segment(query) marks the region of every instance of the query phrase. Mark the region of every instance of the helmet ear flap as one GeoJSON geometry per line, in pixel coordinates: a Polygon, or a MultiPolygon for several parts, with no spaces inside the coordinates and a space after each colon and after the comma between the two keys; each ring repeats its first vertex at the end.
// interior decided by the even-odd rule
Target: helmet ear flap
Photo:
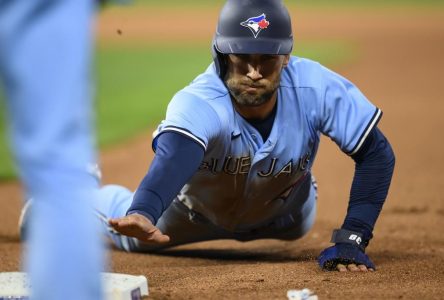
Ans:
{"type": "Polygon", "coordinates": [[[227,69],[227,63],[225,55],[218,51],[214,42],[213,41],[212,52],[213,60],[215,65],[216,71],[216,72],[222,80],[224,79],[227,69]]]}

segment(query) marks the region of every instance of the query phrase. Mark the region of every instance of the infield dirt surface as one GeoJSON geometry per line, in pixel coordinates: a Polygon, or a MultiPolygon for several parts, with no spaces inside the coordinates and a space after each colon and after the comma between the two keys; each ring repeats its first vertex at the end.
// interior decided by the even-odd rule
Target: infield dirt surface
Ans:
{"type": "MultiPolygon", "coordinates": [[[[438,9],[378,10],[355,9],[346,11],[301,9],[292,11],[296,41],[329,39],[353,42],[358,54],[356,59],[333,69],[354,82],[370,100],[385,112],[379,125],[390,141],[396,154],[397,163],[391,189],[382,213],[377,223],[368,252],[379,270],[372,273],[342,273],[320,271],[315,258],[329,243],[331,231],[341,225],[345,214],[354,165],[352,160],[341,153],[330,140],[323,138],[313,172],[319,183],[318,213],[314,227],[304,238],[293,242],[266,240],[244,243],[227,240],[193,244],[173,249],[164,255],[134,254],[114,250],[110,251],[110,270],[114,272],[144,275],[149,279],[150,299],[285,299],[287,290],[309,288],[322,299],[444,299],[444,197],[443,122],[444,102],[444,11],[438,9]]],[[[184,15],[179,10],[168,13],[188,23],[186,27],[169,28],[160,11],[142,11],[135,17],[119,16],[111,11],[101,16],[99,29],[100,39],[136,39],[142,36],[150,42],[195,37],[210,40],[218,11],[199,11],[184,15]],[[117,36],[116,29],[122,30],[124,34],[117,36]]],[[[135,189],[147,169],[151,159],[151,129],[147,128],[146,132],[124,144],[102,151],[101,156],[104,183],[116,183],[135,189]]],[[[0,233],[0,272],[18,271],[20,264],[21,247],[16,226],[21,205],[21,192],[18,182],[0,183],[0,210],[2,214],[0,233]]]]}

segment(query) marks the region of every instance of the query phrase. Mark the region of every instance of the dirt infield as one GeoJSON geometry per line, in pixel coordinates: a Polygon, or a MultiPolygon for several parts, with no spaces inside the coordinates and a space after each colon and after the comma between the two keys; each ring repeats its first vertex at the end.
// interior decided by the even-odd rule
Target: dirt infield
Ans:
{"type": "MultiPolygon", "coordinates": [[[[353,169],[353,162],[339,151],[333,143],[324,138],[313,171],[319,182],[318,215],[313,229],[303,239],[293,242],[284,242],[268,240],[245,243],[222,241],[199,243],[174,249],[167,255],[130,254],[114,250],[110,254],[112,271],[148,276],[151,299],[285,299],[287,290],[307,287],[315,291],[321,299],[442,299],[444,294],[444,214],[443,137],[442,129],[444,125],[441,115],[444,110],[444,99],[441,89],[444,83],[444,12],[436,11],[327,11],[313,11],[308,9],[293,12],[296,39],[325,39],[353,41],[359,52],[358,60],[335,69],[356,83],[371,100],[385,112],[380,125],[393,145],[397,158],[397,164],[390,194],[376,227],[368,252],[378,267],[378,272],[363,274],[324,272],[317,267],[315,258],[323,248],[329,245],[331,230],[339,226],[344,218],[353,169]]],[[[103,152],[102,161],[105,183],[116,183],[135,188],[149,165],[150,135],[149,131],[126,144],[103,152]]],[[[3,216],[0,231],[0,271],[16,271],[19,267],[21,245],[18,238],[16,225],[21,204],[21,193],[18,183],[0,184],[0,210],[3,216]]],[[[131,40],[136,34],[130,28],[140,28],[146,18],[143,13],[131,20],[127,16],[120,18],[112,11],[102,18],[99,29],[101,37],[115,33],[118,28],[124,33],[120,38],[131,40]]],[[[205,28],[195,37],[210,38],[214,27],[214,11],[185,16],[193,25],[175,30],[182,36],[194,28],[205,28]],[[198,20],[204,24],[195,25],[198,20]]],[[[159,27],[141,33],[150,41],[172,37],[167,23],[163,23],[164,33],[159,27]]],[[[163,18],[161,14],[150,13],[150,25],[163,18]]]]}

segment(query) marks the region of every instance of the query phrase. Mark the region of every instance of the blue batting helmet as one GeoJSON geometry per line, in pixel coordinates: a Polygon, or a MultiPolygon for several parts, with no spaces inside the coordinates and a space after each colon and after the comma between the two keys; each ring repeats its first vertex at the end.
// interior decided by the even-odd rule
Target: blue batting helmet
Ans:
{"type": "Polygon", "coordinates": [[[293,46],[293,38],[291,20],[288,11],[281,0],[228,0],[222,9],[219,18],[215,35],[213,39],[212,46],[213,57],[218,74],[223,78],[226,70],[225,54],[264,54],[283,55],[291,53],[293,46]]]}

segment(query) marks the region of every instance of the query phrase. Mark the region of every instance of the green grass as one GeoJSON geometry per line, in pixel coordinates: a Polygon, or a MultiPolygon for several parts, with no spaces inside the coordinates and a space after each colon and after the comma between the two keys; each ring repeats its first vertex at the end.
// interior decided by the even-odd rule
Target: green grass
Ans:
{"type": "Polygon", "coordinates": [[[98,54],[97,64],[98,86],[98,116],[99,144],[106,145],[125,138],[142,128],[146,128],[153,125],[163,118],[167,104],[176,91],[191,82],[194,76],[204,71],[211,58],[207,50],[202,48],[177,50],[176,48],[156,49],[133,49],[123,48],[121,49],[101,49],[98,54]]]}
{"type": "MultiPolygon", "coordinates": [[[[126,48],[102,48],[98,50],[96,62],[97,70],[97,116],[98,138],[101,147],[121,142],[139,132],[148,128],[153,128],[164,118],[166,106],[175,92],[191,82],[195,76],[204,71],[212,59],[208,45],[202,44],[191,47],[164,47],[126,48]]],[[[313,42],[296,42],[295,53],[299,56],[308,57],[330,66],[346,62],[355,55],[352,45],[341,42],[313,42]]],[[[11,156],[6,143],[5,130],[5,115],[0,112],[0,180],[15,178],[15,174],[12,164],[11,156]]],[[[4,108],[0,102],[0,108],[3,113],[4,108]]]]}
{"type": "Polygon", "coordinates": [[[6,122],[6,116],[5,107],[4,96],[2,92],[1,85],[0,86],[0,180],[9,180],[15,178],[15,172],[14,168],[13,163],[7,141],[6,122]]]}

